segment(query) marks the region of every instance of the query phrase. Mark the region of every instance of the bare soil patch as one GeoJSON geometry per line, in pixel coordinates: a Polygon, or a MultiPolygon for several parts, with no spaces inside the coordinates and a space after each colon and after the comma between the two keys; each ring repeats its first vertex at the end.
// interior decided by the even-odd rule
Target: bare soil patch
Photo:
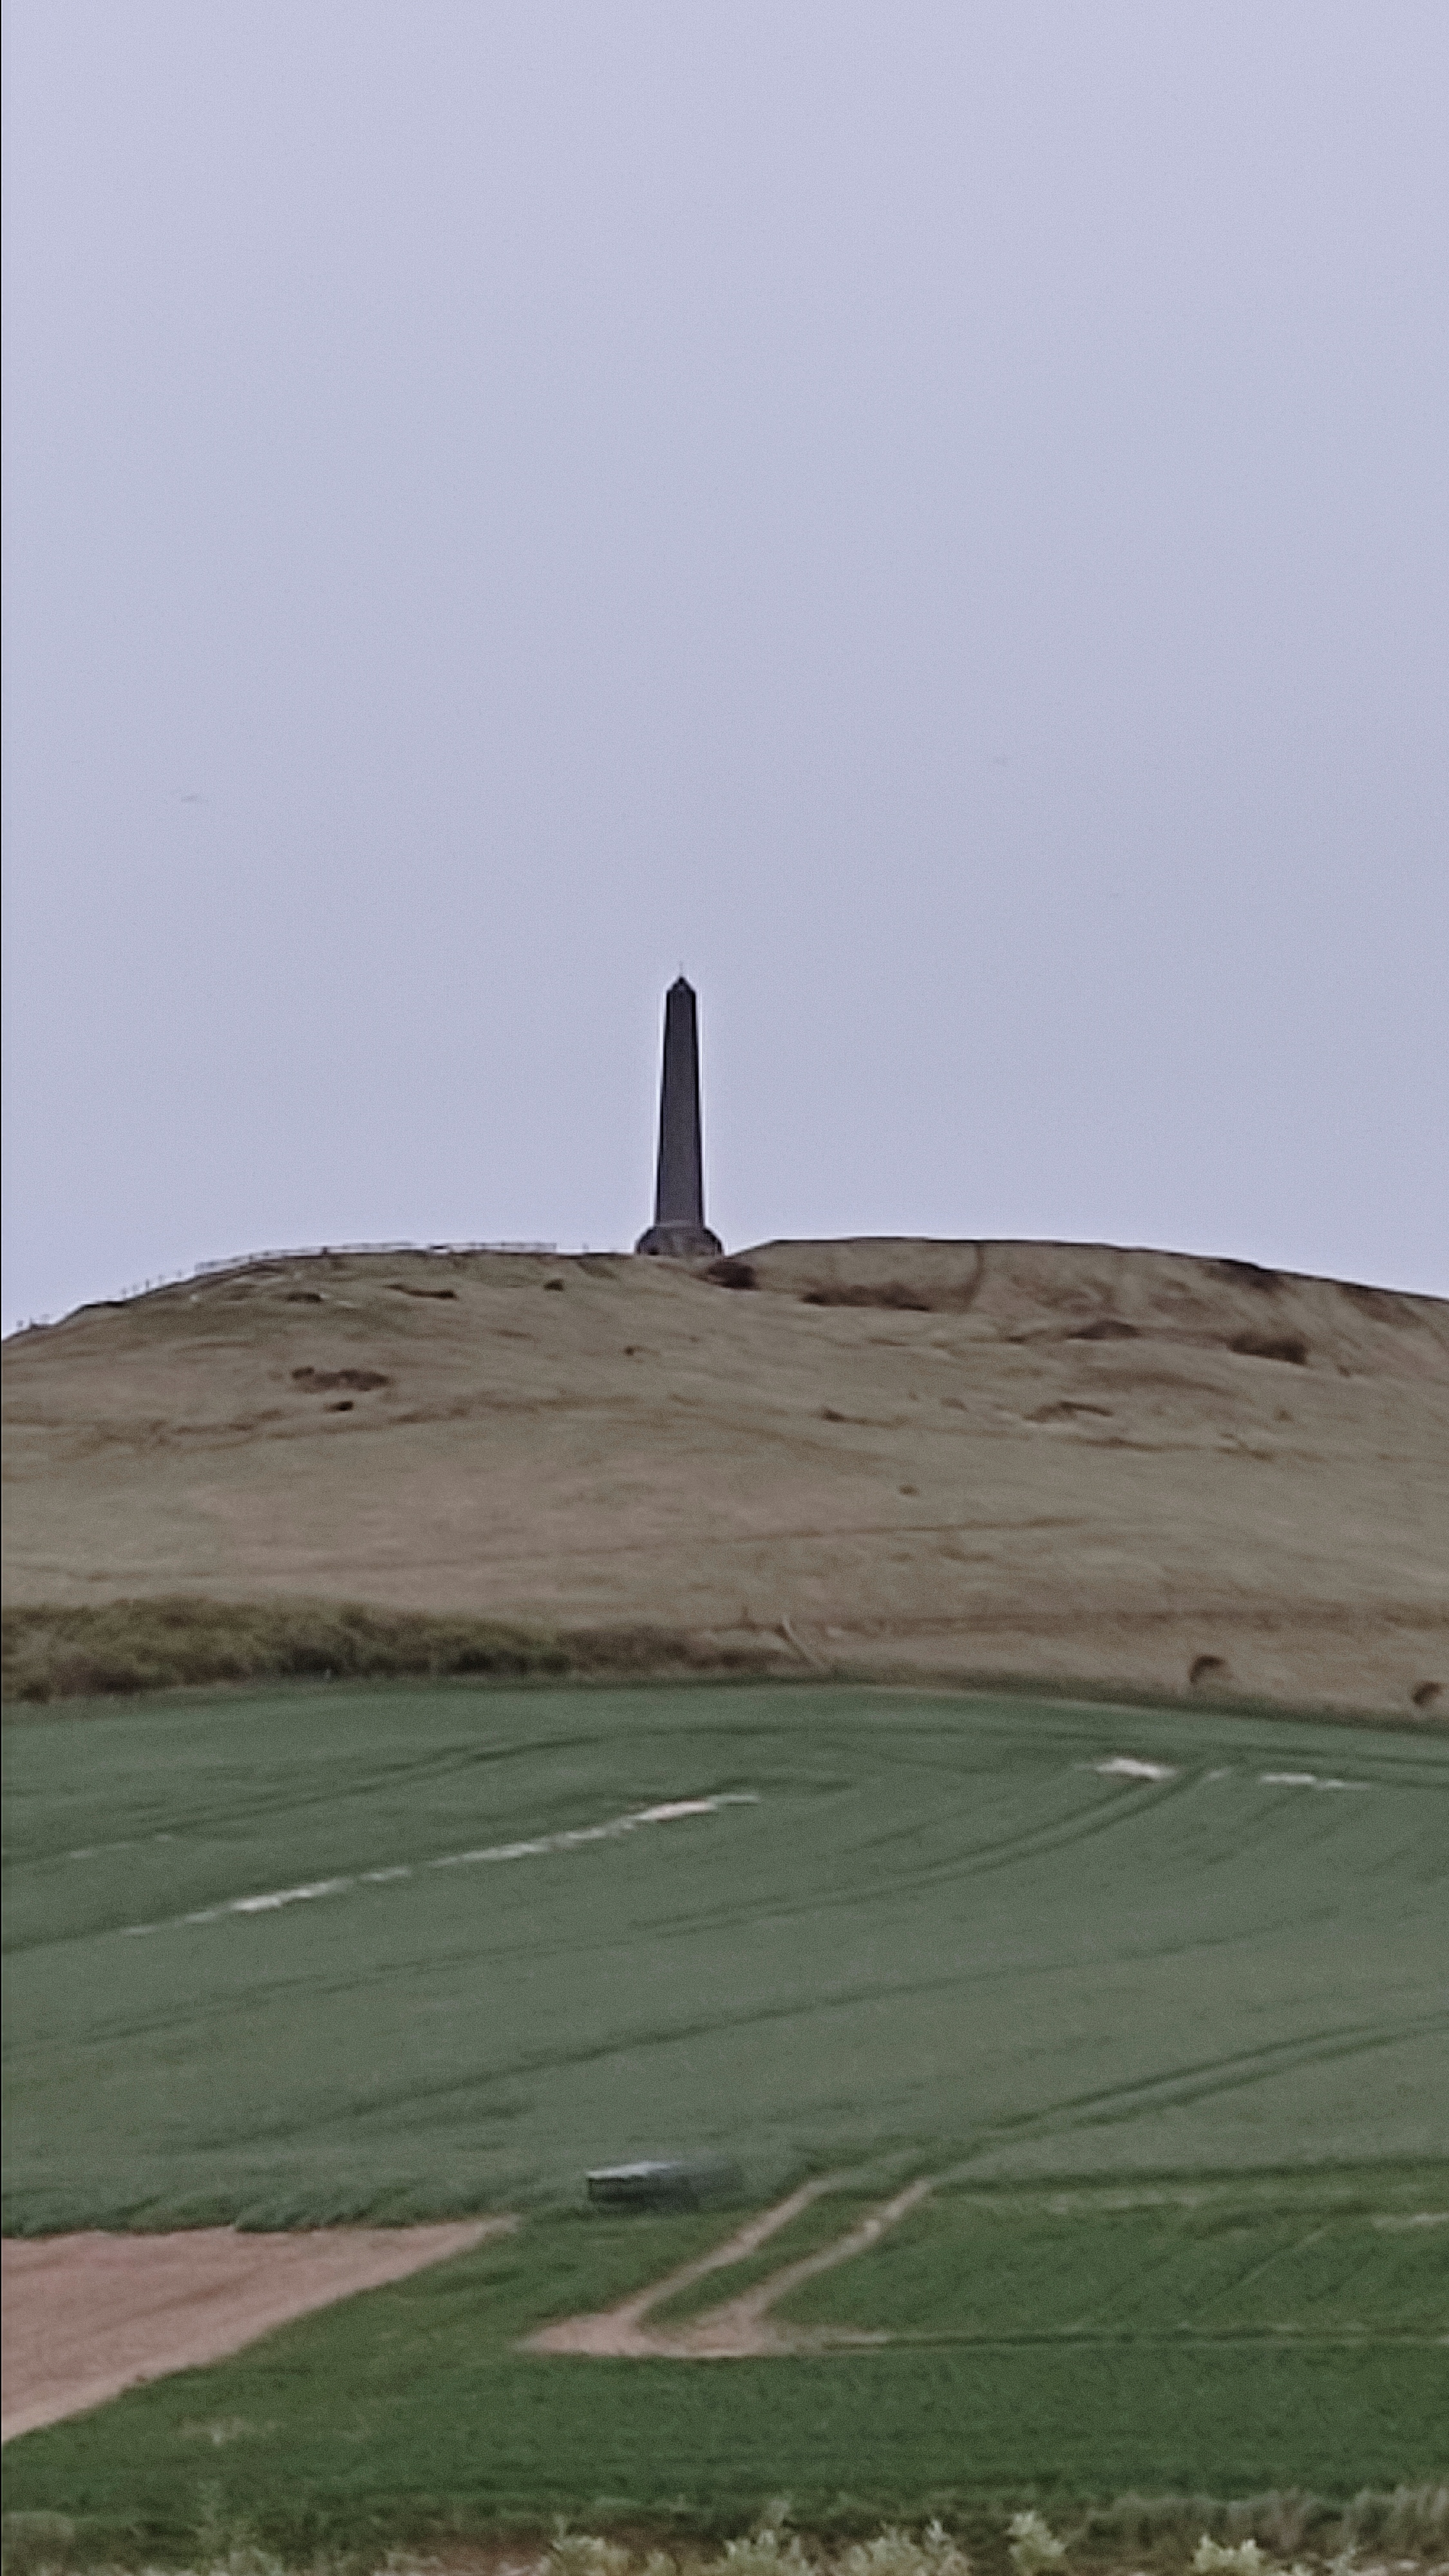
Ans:
{"type": "Polygon", "coordinates": [[[253,2235],[217,2227],[154,2235],[87,2232],[40,2240],[3,2240],[3,2440],[88,2410],[133,2385],[220,2359],[308,2311],[406,2276],[518,2224],[510,2216],[408,2228],[364,2227],[253,2235]]]}

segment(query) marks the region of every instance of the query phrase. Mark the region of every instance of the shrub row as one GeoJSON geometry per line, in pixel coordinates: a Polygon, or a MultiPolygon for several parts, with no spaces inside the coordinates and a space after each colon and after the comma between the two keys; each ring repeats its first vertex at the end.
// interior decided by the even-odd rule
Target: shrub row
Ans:
{"type": "Polygon", "coordinates": [[[30,1606],[5,1610],[0,1668],[6,1700],[40,1704],[66,1699],[148,1693],[175,1687],[297,1679],[482,1678],[497,1680],[632,1677],[698,1671],[738,1672],[778,1668],[784,1649],[773,1640],[758,1651],[720,1649],[711,1639],[651,1628],[581,1630],[559,1635],[486,1620],[377,1609],[357,1604],[308,1600],[244,1603],[177,1596],[117,1601],[93,1607],[30,1606]]]}

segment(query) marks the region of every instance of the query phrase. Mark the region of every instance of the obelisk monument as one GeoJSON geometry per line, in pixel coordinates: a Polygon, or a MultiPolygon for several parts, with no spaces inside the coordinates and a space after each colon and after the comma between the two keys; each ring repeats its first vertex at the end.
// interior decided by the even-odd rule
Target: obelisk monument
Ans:
{"type": "Polygon", "coordinates": [[[687,1260],[720,1254],[721,1240],[705,1225],[696,995],[682,974],[666,995],[657,1179],[654,1223],[636,1242],[636,1253],[687,1260]]]}

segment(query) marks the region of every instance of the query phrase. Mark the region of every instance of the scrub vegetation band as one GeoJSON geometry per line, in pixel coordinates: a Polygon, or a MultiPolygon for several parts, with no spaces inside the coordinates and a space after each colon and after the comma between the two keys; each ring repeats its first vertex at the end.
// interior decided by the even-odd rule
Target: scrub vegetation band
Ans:
{"type": "Polygon", "coordinates": [[[678,1676],[693,1672],[778,1674],[798,1661],[788,1642],[765,1631],[757,1651],[663,1628],[577,1629],[562,1635],[489,1620],[376,1609],[357,1604],[308,1600],[244,1603],[176,1596],[121,1600],[102,1606],[21,1606],[3,1613],[3,1689],[6,1700],[39,1705],[71,1698],[139,1695],[176,1687],[280,1680],[462,1678],[506,1680],[678,1676]]]}
{"type": "MultiPolygon", "coordinates": [[[[1108,2576],[1151,2569],[1154,2576],[1411,2576],[1411,2571],[1435,2571],[1449,2549],[1449,2485],[1362,2492],[1344,2509],[1308,2494],[1275,2492],[1227,2503],[1207,2497],[1123,2498],[1048,2518],[1034,2507],[984,2513],[949,2528],[938,2518],[915,2530],[887,2523],[870,2536],[853,2536],[848,2506],[835,2531],[799,2531],[790,2525],[788,2499],[772,2499],[751,2531],[717,2543],[666,2533],[575,2531],[560,2517],[549,2545],[532,2547],[522,2532],[462,2547],[474,2576],[619,2576],[1056,2576],[1108,2576]]],[[[5,2576],[103,2576],[84,2556],[76,2521],[59,2513],[21,2512],[5,2516],[5,2576]]],[[[184,2576],[292,2576],[293,2561],[259,2546],[245,2529],[230,2530],[216,2517],[214,2497],[205,2509],[184,2576]]],[[[432,2576],[464,2563],[457,2537],[449,2537],[443,2558],[418,2550],[313,2550],[306,2558],[308,2576],[432,2576]]]]}

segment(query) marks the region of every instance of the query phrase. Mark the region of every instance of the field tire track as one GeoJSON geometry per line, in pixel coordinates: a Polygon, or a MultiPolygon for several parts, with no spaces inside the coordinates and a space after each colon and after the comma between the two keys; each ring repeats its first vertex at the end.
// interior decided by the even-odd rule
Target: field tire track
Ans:
{"type": "Polygon", "coordinates": [[[650,2310],[712,2271],[742,2261],[826,2191],[840,2188],[846,2178],[837,2174],[811,2182],[754,2220],[719,2247],[608,2310],[558,2320],[529,2337],[521,2349],[531,2352],[596,2358],[702,2360],[757,2358],[810,2352],[845,2341],[875,2343],[889,2338],[783,2329],[771,2324],[770,2311],[786,2296],[812,2278],[868,2250],[936,2188],[937,2176],[920,2178],[867,2213],[856,2225],[823,2247],[784,2266],[747,2291],[673,2328],[648,2327],[644,2321],[650,2310]]]}

